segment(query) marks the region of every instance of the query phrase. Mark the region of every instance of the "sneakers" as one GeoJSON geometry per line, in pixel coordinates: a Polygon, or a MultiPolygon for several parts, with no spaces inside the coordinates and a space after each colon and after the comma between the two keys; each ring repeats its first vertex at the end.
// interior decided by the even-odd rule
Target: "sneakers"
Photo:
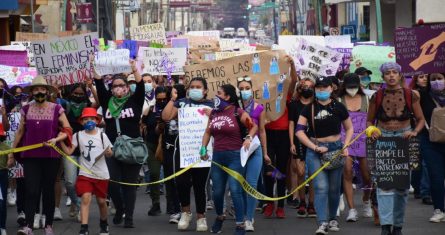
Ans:
{"type": "Polygon", "coordinates": [[[69,197],[67,197],[66,204],[66,206],[71,206],[72,204],[71,198],[69,197]]]}
{"type": "Polygon", "coordinates": [[[160,214],[161,214],[160,204],[159,203],[155,203],[155,205],[154,203],[150,209],[147,214],[149,215],[147,216],[156,216],[160,214]]]}
{"type": "Polygon", "coordinates": [[[337,220],[331,220],[329,223],[329,231],[337,232],[340,231],[339,224],[337,220]]]}
{"type": "Polygon", "coordinates": [[[124,228],[134,228],[133,218],[128,216],[125,216],[124,224],[124,228]]]}
{"type": "Polygon", "coordinates": [[[26,226],[21,228],[17,231],[17,235],[34,235],[32,229],[26,226]]]}
{"type": "Polygon", "coordinates": [[[56,207],[54,213],[54,220],[57,221],[63,220],[62,214],[61,213],[60,208],[56,207]]]}
{"type": "Polygon", "coordinates": [[[100,230],[99,235],[109,235],[109,227],[107,222],[105,221],[100,221],[100,230]]]}
{"type": "Polygon", "coordinates": [[[7,235],[6,229],[0,229],[0,235],[7,235]]]}
{"type": "Polygon", "coordinates": [[[274,209],[274,204],[272,203],[267,203],[267,204],[264,210],[264,213],[263,213],[266,218],[270,218],[272,216],[274,209]]]}
{"type": "Polygon", "coordinates": [[[245,223],[245,231],[248,232],[254,232],[254,225],[253,227],[254,222],[249,220],[246,220],[245,223]]]}
{"type": "Polygon", "coordinates": [[[280,207],[278,207],[275,213],[277,218],[281,219],[285,218],[285,213],[284,208],[280,207]]]}
{"type": "Polygon", "coordinates": [[[287,205],[288,205],[292,208],[298,208],[298,207],[300,203],[300,202],[297,198],[293,199],[292,197],[288,197],[287,200],[287,205]]]}
{"type": "Polygon", "coordinates": [[[16,192],[17,191],[13,190],[8,189],[7,198],[7,202],[8,206],[15,206],[16,204],[16,192]]]}
{"type": "Polygon", "coordinates": [[[70,207],[69,213],[69,217],[73,218],[76,217],[77,213],[78,215],[77,206],[75,204],[71,204],[70,207]]]}
{"type": "Polygon", "coordinates": [[[373,213],[371,205],[371,202],[369,201],[364,201],[363,204],[363,209],[362,214],[363,212],[362,216],[365,218],[371,218],[373,217],[373,213]]]}
{"type": "Polygon", "coordinates": [[[347,222],[356,222],[358,219],[358,214],[356,209],[350,209],[348,215],[346,219],[347,222]]]}
{"type": "Polygon", "coordinates": [[[394,226],[393,229],[392,234],[390,235],[403,235],[402,232],[402,227],[398,227],[394,226]]]}
{"type": "Polygon", "coordinates": [[[53,232],[52,226],[49,225],[45,227],[45,233],[43,234],[48,235],[54,235],[54,230],[53,232]]]}
{"type": "Polygon", "coordinates": [[[214,224],[213,224],[211,229],[211,233],[221,233],[222,226],[224,221],[225,220],[216,218],[214,224]]]}
{"type": "Polygon", "coordinates": [[[17,217],[17,222],[19,225],[20,226],[24,226],[26,222],[26,218],[24,212],[20,212],[17,217]]]}
{"type": "Polygon", "coordinates": [[[345,209],[344,196],[345,195],[341,194],[339,204],[339,208],[340,212],[343,212],[345,209]]]}
{"type": "Polygon", "coordinates": [[[113,223],[116,225],[121,224],[123,221],[123,211],[116,211],[116,212],[113,219],[113,223]]]}
{"type": "Polygon", "coordinates": [[[33,227],[34,229],[38,229],[40,228],[40,224],[41,216],[40,214],[35,214],[34,216],[34,220],[33,227]]]}
{"type": "Polygon", "coordinates": [[[432,201],[431,197],[426,197],[422,198],[422,203],[425,205],[433,205],[433,201],[432,201]]]}
{"type": "Polygon", "coordinates": [[[208,229],[206,218],[199,218],[196,223],[197,224],[196,229],[196,231],[201,232],[206,232],[208,229]]]}
{"type": "Polygon", "coordinates": [[[234,235],[245,235],[245,231],[246,233],[244,226],[240,225],[237,225],[235,229],[234,235]]]}
{"type": "Polygon", "coordinates": [[[46,222],[46,216],[45,215],[41,215],[40,222],[40,228],[45,228],[46,222]]]}
{"type": "Polygon", "coordinates": [[[297,217],[302,218],[308,217],[307,216],[308,214],[306,208],[306,204],[303,202],[301,202],[297,211],[297,217]]]}
{"type": "Polygon", "coordinates": [[[84,230],[82,229],[79,233],[79,235],[89,235],[89,231],[88,230],[84,230]]]}
{"type": "Polygon", "coordinates": [[[316,231],[315,234],[318,235],[324,235],[328,234],[328,227],[329,227],[328,223],[324,222],[325,223],[322,223],[316,231]]]}
{"type": "Polygon", "coordinates": [[[213,200],[208,200],[206,203],[206,209],[209,210],[213,210],[214,208],[214,204],[213,200]]]}
{"type": "Polygon", "coordinates": [[[170,216],[169,223],[172,224],[178,224],[181,217],[181,213],[176,213],[171,215],[170,216]]]}
{"type": "Polygon", "coordinates": [[[317,215],[314,207],[312,204],[309,204],[308,208],[307,209],[307,217],[312,218],[316,218],[317,215]]]}
{"type": "Polygon", "coordinates": [[[429,220],[430,222],[435,223],[445,222],[445,216],[444,211],[443,213],[440,209],[436,209],[436,211],[435,209],[433,215],[429,220]]]}
{"type": "Polygon", "coordinates": [[[178,230],[187,230],[189,226],[190,222],[192,219],[192,213],[188,212],[182,212],[181,215],[181,217],[178,223],[178,230]]]}

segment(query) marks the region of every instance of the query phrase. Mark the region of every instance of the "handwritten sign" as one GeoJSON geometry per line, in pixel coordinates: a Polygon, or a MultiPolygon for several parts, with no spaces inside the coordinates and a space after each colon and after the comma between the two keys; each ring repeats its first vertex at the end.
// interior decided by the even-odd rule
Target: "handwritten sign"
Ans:
{"type": "MultiPolygon", "coordinates": [[[[367,113],[363,112],[349,112],[350,117],[353,124],[353,128],[354,132],[352,139],[353,139],[359,134],[363,132],[366,128],[367,113]]],[[[348,147],[350,157],[351,156],[360,157],[366,157],[366,135],[363,134],[352,144],[348,147]]],[[[342,130],[341,135],[343,141],[345,138],[345,133],[343,129],[342,130]]]]}
{"type": "Polygon", "coordinates": [[[215,52],[215,59],[217,60],[221,60],[237,56],[242,55],[244,55],[253,53],[255,52],[241,51],[227,51],[225,52],[215,52]]]}
{"type": "Polygon", "coordinates": [[[343,55],[342,60],[340,63],[339,69],[338,69],[339,71],[344,70],[348,70],[350,66],[352,55],[352,51],[353,47],[349,48],[334,48],[334,50],[335,50],[343,55]]]}
{"type": "Polygon", "coordinates": [[[237,86],[237,77],[249,76],[253,84],[254,98],[264,105],[268,119],[274,121],[283,115],[286,105],[287,92],[290,81],[290,72],[289,63],[287,63],[285,58],[286,54],[283,50],[276,50],[243,55],[238,56],[218,61],[210,61],[195,65],[184,66],[185,76],[185,84],[194,77],[202,77],[206,79],[209,86],[208,97],[211,98],[216,94],[218,87],[226,84],[230,84],[237,86]]]}
{"type": "Polygon", "coordinates": [[[189,42],[188,38],[172,38],[171,40],[171,44],[173,48],[188,48],[189,46],[189,42]]]}
{"type": "Polygon", "coordinates": [[[0,65],[0,77],[4,79],[9,86],[20,85],[27,85],[31,83],[33,79],[37,76],[37,72],[36,68],[32,67],[20,67],[8,66],[0,65]]]}
{"type": "Polygon", "coordinates": [[[50,34],[38,33],[32,33],[20,32],[16,32],[16,36],[15,40],[18,41],[39,41],[46,40],[52,37],[50,34]]]}
{"type": "Polygon", "coordinates": [[[249,46],[249,42],[248,39],[219,39],[219,46],[221,51],[228,51],[239,50],[242,48],[248,47],[249,46]]]}
{"type": "Polygon", "coordinates": [[[351,48],[353,47],[353,43],[351,41],[351,36],[349,35],[338,35],[334,36],[325,36],[324,38],[325,42],[325,46],[331,48],[341,48],[346,47],[351,48]]]}
{"type": "Polygon", "coordinates": [[[367,139],[367,154],[373,174],[377,176],[377,184],[379,188],[388,189],[409,189],[410,185],[410,154],[418,151],[418,144],[416,148],[415,143],[419,144],[417,139],[412,139],[409,141],[401,137],[381,137],[375,141],[371,139],[367,139]]]}
{"type": "Polygon", "coordinates": [[[396,60],[402,67],[402,73],[406,76],[412,76],[422,74],[428,74],[432,73],[445,72],[445,24],[440,24],[422,25],[421,27],[407,28],[400,28],[395,30],[395,41],[394,39],[396,54],[396,60]]]}
{"type": "Polygon", "coordinates": [[[396,60],[395,52],[394,47],[384,46],[363,45],[359,45],[354,47],[352,51],[352,60],[350,66],[350,71],[354,71],[359,67],[365,67],[371,71],[372,71],[371,80],[373,82],[382,83],[381,73],[379,69],[382,64],[386,62],[395,62],[396,60]]]}
{"type": "Polygon", "coordinates": [[[25,47],[20,47],[24,50],[15,50],[14,48],[10,48],[13,46],[8,46],[6,47],[2,47],[0,50],[0,65],[4,65],[22,67],[28,67],[28,54],[25,47]]]}
{"type": "Polygon", "coordinates": [[[66,85],[84,82],[88,78],[92,77],[92,68],[89,60],[89,56],[97,51],[98,41],[98,33],[89,33],[86,34],[60,38],[56,38],[50,40],[33,42],[32,46],[34,53],[36,66],[39,74],[44,76],[48,83],[52,85],[66,85]]]}
{"type": "Polygon", "coordinates": [[[131,73],[131,67],[129,63],[130,53],[129,49],[117,49],[115,50],[99,51],[96,53],[96,57],[95,61],[96,65],[96,70],[100,76],[111,74],[131,73]]]}
{"type": "Polygon", "coordinates": [[[210,37],[214,39],[215,40],[219,40],[220,38],[220,31],[216,30],[213,30],[209,31],[191,31],[187,32],[187,35],[197,36],[210,37]]]}
{"type": "Polygon", "coordinates": [[[139,47],[138,58],[142,60],[144,64],[144,68],[143,73],[149,73],[153,75],[167,75],[168,72],[162,62],[165,61],[165,58],[168,58],[168,62],[173,66],[173,70],[171,71],[171,75],[179,75],[184,74],[183,67],[185,65],[187,57],[186,54],[186,48],[161,48],[139,47]]]}
{"type": "MultiPolygon", "coordinates": [[[[201,107],[186,107],[178,110],[179,141],[180,151],[180,167],[184,168],[200,160],[200,156],[199,154],[203,136],[208,123],[208,117],[203,110],[205,109],[201,107]]],[[[212,140],[207,147],[207,152],[209,156],[209,160],[211,160],[213,150],[212,146],[213,146],[212,140]]],[[[203,161],[194,167],[210,167],[211,164],[210,161],[203,161]]]]}
{"type": "Polygon", "coordinates": [[[151,43],[157,43],[165,45],[167,44],[167,42],[164,25],[163,23],[154,23],[156,24],[151,24],[133,27],[130,28],[130,35],[132,40],[143,40],[148,41],[151,43]]]}
{"type": "Polygon", "coordinates": [[[34,57],[33,51],[31,45],[33,44],[29,41],[15,41],[11,42],[11,45],[15,45],[22,46],[26,48],[28,61],[29,66],[35,66],[34,57]]]}

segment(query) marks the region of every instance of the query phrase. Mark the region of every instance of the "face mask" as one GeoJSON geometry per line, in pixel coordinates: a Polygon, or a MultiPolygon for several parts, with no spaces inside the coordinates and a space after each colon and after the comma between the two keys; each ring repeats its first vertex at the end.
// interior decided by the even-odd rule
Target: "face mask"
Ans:
{"type": "Polygon", "coordinates": [[[73,95],[72,97],[71,95],[71,100],[76,103],[82,103],[84,101],[84,97],[83,96],[79,96],[73,95]]]}
{"type": "Polygon", "coordinates": [[[135,92],[136,88],[136,84],[130,84],[129,86],[130,88],[130,90],[133,94],[135,92]]]}
{"type": "Polygon", "coordinates": [[[167,102],[165,101],[156,101],[156,109],[162,111],[165,107],[167,104],[167,102]]]}
{"type": "Polygon", "coordinates": [[[112,89],[112,92],[113,96],[118,97],[122,97],[127,95],[128,93],[128,89],[126,86],[125,88],[121,87],[116,87],[112,89]]]}
{"type": "Polygon", "coordinates": [[[46,94],[44,93],[39,93],[41,92],[34,94],[33,93],[34,100],[38,103],[43,103],[46,99],[46,94]]]}
{"type": "Polygon", "coordinates": [[[445,80],[437,80],[429,82],[431,83],[431,89],[434,91],[441,91],[445,89],[445,80]]]}
{"type": "Polygon", "coordinates": [[[197,101],[198,101],[204,98],[203,91],[200,89],[190,89],[189,92],[189,96],[192,100],[197,101]]]}
{"type": "Polygon", "coordinates": [[[321,101],[326,101],[330,98],[331,92],[329,91],[317,91],[316,94],[316,98],[321,101]]]}
{"type": "Polygon", "coordinates": [[[252,96],[252,91],[250,90],[243,90],[239,93],[241,93],[241,96],[242,100],[249,100],[252,96]]]}
{"type": "Polygon", "coordinates": [[[307,99],[313,96],[314,92],[313,89],[303,89],[300,94],[301,94],[301,96],[307,99]]]}
{"type": "Polygon", "coordinates": [[[349,96],[353,97],[358,93],[359,89],[360,88],[347,88],[346,91],[347,92],[349,96]]]}
{"type": "Polygon", "coordinates": [[[146,83],[144,84],[145,90],[145,92],[148,93],[152,92],[153,88],[152,83],[146,83]]]}
{"type": "Polygon", "coordinates": [[[96,122],[90,120],[86,122],[83,126],[86,131],[90,131],[94,130],[96,126],[96,122]]]}
{"type": "Polygon", "coordinates": [[[361,80],[361,82],[360,82],[362,86],[367,87],[371,81],[371,78],[368,76],[364,77],[362,77],[361,80]]]}
{"type": "Polygon", "coordinates": [[[230,105],[230,103],[224,100],[218,96],[215,96],[214,100],[213,98],[214,104],[214,110],[217,111],[223,111],[226,107],[230,105]]]}

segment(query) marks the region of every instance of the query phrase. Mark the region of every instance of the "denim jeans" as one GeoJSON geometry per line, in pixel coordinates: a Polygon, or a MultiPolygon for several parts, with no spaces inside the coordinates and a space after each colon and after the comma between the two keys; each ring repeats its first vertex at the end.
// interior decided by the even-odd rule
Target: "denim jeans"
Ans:
{"type": "MultiPolygon", "coordinates": [[[[66,159],[66,157],[63,158],[64,171],[65,185],[67,192],[67,194],[71,200],[73,204],[78,206],[79,209],[80,207],[80,201],[77,196],[75,188],[75,185],[78,174],[78,170],[77,166],[70,161],[66,159]]],[[[70,158],[79,163],[79,157],[77,156],[70,156],[72,157],[70,158]]]]}
{"type": "MultiPolygon", "coordinates": [[[[380,220],[380,225],[393,225],[398,227],[402,227],[404,220],[406,205],[408,198],[408,189],[404,190],[394,189],[384,189],[377,188],[377,193],[378,209],[380,220]]],[[[409,127],[396,131],[390,131],[381,129],[382,135],[384,137],[401,137],[404,132],[411,130],[411,128],[409,127]]]]}
{"type": "Polygon", "coordinates": [[[434,209],[440,209],[441,211],[445,211],[444,204],[445,188],[444,184],[445,176],[445,149],[441,143],[434,143],[430,141],[428,133],[422,133],[420,137],[420,148],[421,154],[424,159],[426,168],[427,168],[429,174],[431,190],[431,195],[433,203],[434,209]]]}
{"type": "MultiPolygon", "coordinates": [[[[249,157],[249,158],[246,164],[245,169],[245,178],[250,185],[254,188],[257,189],[259,177],[261,172],[263,161],[263,156],[261,146],[249,157]]],[[[245,198],[246,213],[245,211],[246,219],[252,221],[254,216],[255,211],[257,202],[257,199],[256,199],[252,197],[248,194],[244,192],[245,195],[244,200],[245,198]]]]}
{"type": "MultiPolygon", "coordinates": [[[[211,169],[211,177],[213,185],[213,198],[216,212],[218,216],[223,216],[224,201],[224,197],[227,181],[228,181],[229,186],[232,199],[235,210],[236,223],[240,224],[244,222],[244,214],[245,210],[243,196],[243,190],[239,182],[225,172],[213,163],[211,169]]],[[[213,161],[220,164],[237,172],[242,175],[244,175],[244,169],[241,165],[240,156],[240,151],[239,150],[235,151],[231,151],[213,152],[213,161]]]]}
{"type": "MultiPolygon", "coordinates": [[[[336,216],[339,203],[342,179],[343,167],[330,170],[324,170],[317,175],[313,180],[313,184],[315,196],[314,204],[317,215],[317,222],[320,224],[336,219],[336,216]]],[[[306,151],[306,162],[308,169],[308,174],[312,175],[321,167],[320,154],[319,154],[308,148],[306,151]]],[[[337,150],[342,148],[342,143],[338,140],[337,142],[325,143],[319,143],[318,146],[326,147],[331,151],[337,150]]]]}

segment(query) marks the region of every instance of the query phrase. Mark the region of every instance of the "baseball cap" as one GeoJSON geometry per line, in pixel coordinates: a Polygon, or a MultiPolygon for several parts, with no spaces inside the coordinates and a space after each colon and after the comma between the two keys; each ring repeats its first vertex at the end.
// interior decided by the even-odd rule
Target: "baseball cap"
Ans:
{"type": "Polygon", "coordinates": [[[349,73],[345,75],[343,79],[343,83],[344,87],[348,88],[349,87],[360,87],[360,80],[359,76],[355,73],[349,73]]]}
{"type": "Polygon", "coordinates": [[[356,69],[354,73],[358,75],[360,75],[366,72],[366,74],[367,72],[370,76],[372,73],[373,72],[364,67],[360,67],[356,69]]]}
{"type": "Polygon", "coordinates": [[[332,78],[330,77],[318,77],[317,76],[315,85],[316,87],[319,86],[332,86],[332,78]]]}

